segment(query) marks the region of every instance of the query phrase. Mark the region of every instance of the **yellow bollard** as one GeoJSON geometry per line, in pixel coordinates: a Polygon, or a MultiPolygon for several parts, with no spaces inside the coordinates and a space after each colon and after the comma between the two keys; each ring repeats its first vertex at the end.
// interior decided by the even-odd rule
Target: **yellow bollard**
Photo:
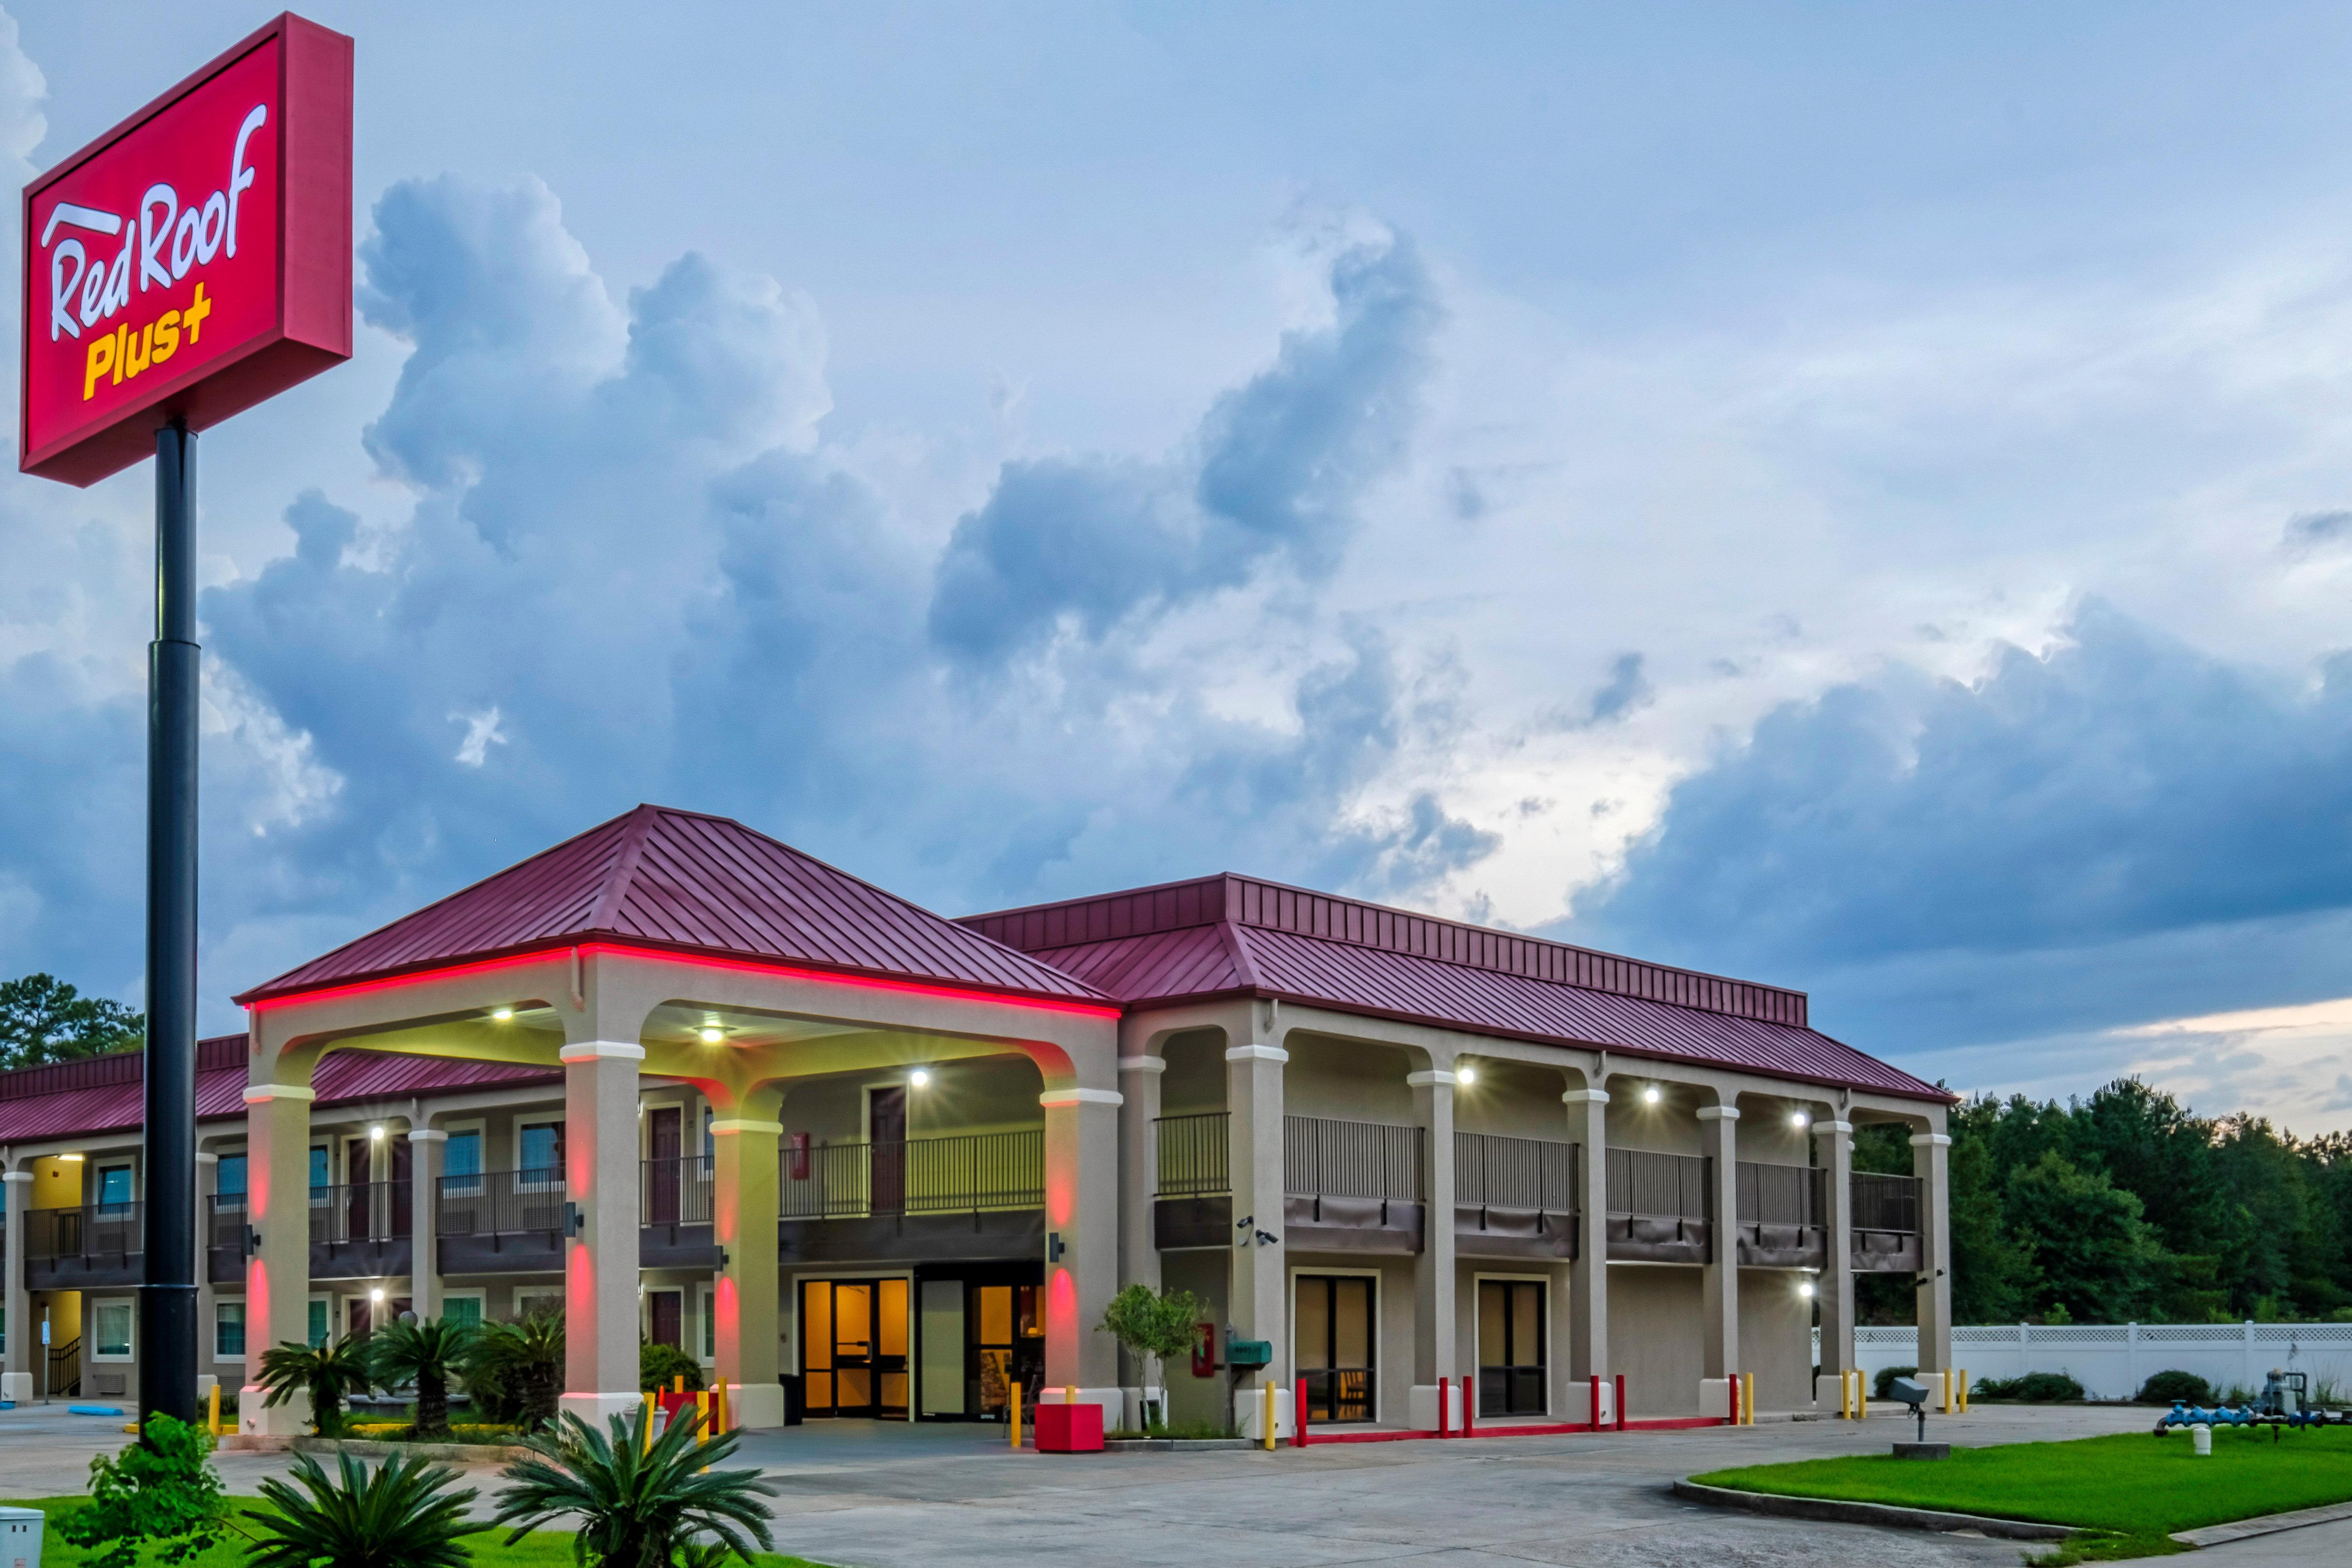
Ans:
{"type": "Polygon", "coordinates": [[[1263,1447],[1270,1451],[1276,1448],[1276,1391],[1275,1382],[1269,1377],[1264,1381],[1262,1406],[1262,1432],[1263,1447]]]}
{"type": "Polygon", "coordinates": [[[1867,1420],[1869,1414],[1869,1403],[1868,1385],[1862,1369],[1856,1369],[1854,1375],[1858,1418],[1867,1420]]]}
{"type": "Polygon", "coordinates": [[[1967,1369],[1959,1369],[1958,1376],[1959,1380],[1958,1394],[1960,1414],[1969,1413],[1970,1386],[1967,1369]]]}
{"type": "Polygon", "coordinates": [[[207,1422],[208,1428],[213,1436],[217,1437],[223,1435],[220,1421],[220,1387],[216,1381],[210,1391],[207,1422]]]}
{"type": "Polygon", "coordinates": [[[707,1391],[696,1391],[695,1406],[697,1428],[696,1439],[698,1447],[707,1444],[709,1434],[709,1420],[711,1413],[709,1395],[707,1391]]]}
{"type": "Polygon", "coordinates": [[[1008,1384],[1008,1413],[1010,1447],[1017,1450],[1022,1447],[1022,1394],[1018,1384],[1008,1384]]]}
{"type": "Polygon", "coordinates": [[[1752,1373],[1742,1373],[1741,1376],[1742,1382],[1742,1425],[1754,1426],[1754,1378],[1752,1373]]]}
{"type": "Polygon", "coordinates": [[[656,1394],[652,1391],[647,1391],[644,1395],[645,1425],[644,1447],[646,1452],[650,1453],[655,1446],[657,1414],[656,1394]]]}

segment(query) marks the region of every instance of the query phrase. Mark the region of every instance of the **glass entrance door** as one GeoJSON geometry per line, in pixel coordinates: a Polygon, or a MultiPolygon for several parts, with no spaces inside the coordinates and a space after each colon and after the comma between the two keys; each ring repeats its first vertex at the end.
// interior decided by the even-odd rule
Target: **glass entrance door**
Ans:
{"type": "Polygon", "coordinates": [[[899,1279],[805,1281],[802,1282],[801,1334],[805,1405],[807,1415],[906,1419],[909,1384],[908,1340],[909,1281],[899,1279]]]}
{"type": "Polygon", "coordinates": [[[1041,1287],[1025,1284],[978,1284],[971,1286],[966,1318],[971,1337],[967,1408],[981,1420],[1007,1420],[1012,1388],[1023,1391],[1024,1412],[1034,1408],[1044,1372],[1044,1321],[1040,1308],[1041,1287]]]}
{"type": "Polygon", "coordinates": [[[1480,1361],[1478,1406],[1481,1415],[1542,1414],[1547,1407],[1547,1349],[1544,1331],[1543,1284],[1534,1281],[1482,1280],[1479,1284],[1478,1348],[1480,1361]]]}
{"type": "Polygon", "coordinates": [[[1297,1372],[1305,1383],[1310,1421],[1326,1423],[1371,1421],[1376,1412],[1374,1358],[1375,1333],[1374,1279],[1369,1277],[1300,1275],[1297,1279],[1295,1303],[1295,1344],[1297,1372]]]}

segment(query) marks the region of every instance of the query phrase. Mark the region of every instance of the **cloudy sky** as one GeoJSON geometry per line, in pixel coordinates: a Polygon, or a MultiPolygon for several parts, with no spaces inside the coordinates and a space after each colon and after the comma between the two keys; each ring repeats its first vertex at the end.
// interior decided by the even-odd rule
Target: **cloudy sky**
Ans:
{"type": "MultiPolygon", "coordinates": [[[[1807,988],[1831,1033],[1962,1089],[2065,1095],[2136,1070],[2215,1112],[2252,1107],[2309,1132],[2352,1121],[2352,16],[2326,6],[442,5],[310,7],[359,39],[356,361],[203,439],[206,1026],[236,1026],[226,994],[643,799],[730,814],[948,913],[1232,868],[1807,988]]],[[[152,479],[143,467],[86,491],[0,478],[0,973],[37,968],[136,1001],[152,479]]],[[[21,182],[268,16],[268,8],[17,4],[0,50],[0,158],[21,182]]]]}

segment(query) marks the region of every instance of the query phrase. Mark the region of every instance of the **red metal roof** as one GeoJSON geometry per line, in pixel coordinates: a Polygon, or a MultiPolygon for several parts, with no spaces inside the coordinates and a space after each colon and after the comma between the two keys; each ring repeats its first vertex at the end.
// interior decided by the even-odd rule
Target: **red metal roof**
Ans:
{"type": "MultiPolygon", "coordinates": [[[[132,1051],[0,1073],[0,1143],[135,1130],[143,1120],[143,1052],[132,1051]]],[[[562,1083],[561,1070],[349,1049],[329,1052],[320,1062],[312,1080],[319,1108],[489,1088],[562,1083]]],[[[245,1035],[208,1038],[198,1043],[196,1114],[198,1121],[241,1118],[247,1112],[242,1098],[247,1080],[245,1035]]]]}
{"type": "Polygon", "coordinates": [[[947,921],[726,817],[642,805],[237,996],[240,1004],[508,954],[593,941],[691,953],[812,967],[1028,996],[1104,1004],[1109,1000],[1080,981],[976,931],[947,921]]]}
{"type": "Polygon", "coordinates": [[[1949,1100],[1948,1092],[1809,1027],[1804,993],[1683,970],[1227,874],[1066,903],[966,917],[966,922],[1135,1005],[1225,994],[1276,996],[1370,1015],[1509,1037],[1612,1049],[1909,1097],[1949,1100]]]}

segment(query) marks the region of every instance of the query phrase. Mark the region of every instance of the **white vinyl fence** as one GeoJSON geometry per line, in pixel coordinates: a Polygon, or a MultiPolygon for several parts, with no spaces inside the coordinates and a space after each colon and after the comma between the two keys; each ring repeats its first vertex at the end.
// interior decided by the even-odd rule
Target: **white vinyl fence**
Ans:
{"type": "MultiPolygon", "coordinates": [[[[2200,1375],[2222,1392],[2233,1387],[2258,1391],[2272,1367],[2305,1372],[2315,1394],[2324,1381],[2335,1384],[2336,1398],[2352,1398],[2352,1324],[2247,1324],[2123,1325],[2000,1325],[1957,1327],[1952,1331],[1953,1363],[1975,1379],[2016,1377],[2031,1372],[2067,1373],[2094,1399],[2128,1400],[2155,1372],[2176,1368],[2200,1375]]],[[[1855,1331],[1857,1363],[1873,1375],[1883,1367],[1917,1364],[1917,1331],[1911,1327],[1860,1327],[1855,1331]]]]}

